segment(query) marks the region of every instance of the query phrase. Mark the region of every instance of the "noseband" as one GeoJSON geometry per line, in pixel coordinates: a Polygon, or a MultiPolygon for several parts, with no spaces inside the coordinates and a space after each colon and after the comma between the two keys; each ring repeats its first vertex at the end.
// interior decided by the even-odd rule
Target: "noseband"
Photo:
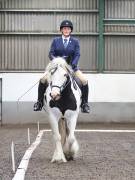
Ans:
{"type": "Polygon", "coordinates": [[[60,89],[60,94],[61,94],[63,90],[67,87],[70,82],[70,80],[69,75],[65,75],[67,76],[67,80],[65,81],[63,85],[59,86],[55,85],[52,85],[52,83],[50,84],[51,88],[52,91],[52,88],[56,87],[56,88],[60,89]]]}

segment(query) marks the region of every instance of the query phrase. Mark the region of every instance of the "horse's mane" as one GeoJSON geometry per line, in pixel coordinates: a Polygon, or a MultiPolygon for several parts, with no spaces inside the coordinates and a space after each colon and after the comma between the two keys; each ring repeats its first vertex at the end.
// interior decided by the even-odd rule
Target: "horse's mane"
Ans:
{"type": "Polygon", "coordinates": [[[71,67],[67,64],[66,60],[60,57],[56,57],[58,58],[55,58],[47,65],[46,70],[49,72],[51,69],[55,68],[55,67],[60,65],[61,66],[66,70],[72,72],[72,71],[71,67]]]}

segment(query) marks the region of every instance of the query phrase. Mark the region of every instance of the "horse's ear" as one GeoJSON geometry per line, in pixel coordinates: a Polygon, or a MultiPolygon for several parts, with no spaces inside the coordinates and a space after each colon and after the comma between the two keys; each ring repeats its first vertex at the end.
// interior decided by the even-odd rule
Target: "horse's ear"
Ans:
{"type": "Polygon", "coordinates": [[[54,73],[55,73],[58,68],[58,66],[56,66],[56,67],[50,70],[52,76],[54,73]]]}

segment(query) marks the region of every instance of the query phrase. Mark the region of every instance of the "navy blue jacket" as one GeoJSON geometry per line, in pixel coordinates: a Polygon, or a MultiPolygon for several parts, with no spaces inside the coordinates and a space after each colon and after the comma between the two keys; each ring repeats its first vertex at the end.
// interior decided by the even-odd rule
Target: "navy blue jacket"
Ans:
{"type": "Polygon", "coordinates": [[[71,65],[74,71],[75,71],[79,68],[77,67],[80,56],[80,47],[79,42],[76,38],[70,37],[68,44],[69,45],[65,48],[63,44],[63,42],[62,35],[61,37],[57,37],[53,39],[50,50],[49,55],[50,60],[51,60],[56,57],[65,57],[65,58],[67,62],[67,63],[71,65]]]}

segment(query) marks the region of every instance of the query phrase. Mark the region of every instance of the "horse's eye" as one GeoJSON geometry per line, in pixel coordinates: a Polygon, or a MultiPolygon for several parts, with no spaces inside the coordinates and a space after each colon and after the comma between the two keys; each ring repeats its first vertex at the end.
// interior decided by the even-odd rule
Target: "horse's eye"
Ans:
{"type": "Polygon", "coordinates": [[[51,70],[51,75],[53,75],[57,69],[57,67],[52,69],[51,70]]]}
{"type": "Polygon", "coordinates": [[[54,71],[55,70],[51,70],[51,75],[53,75],[54,71]]]}

